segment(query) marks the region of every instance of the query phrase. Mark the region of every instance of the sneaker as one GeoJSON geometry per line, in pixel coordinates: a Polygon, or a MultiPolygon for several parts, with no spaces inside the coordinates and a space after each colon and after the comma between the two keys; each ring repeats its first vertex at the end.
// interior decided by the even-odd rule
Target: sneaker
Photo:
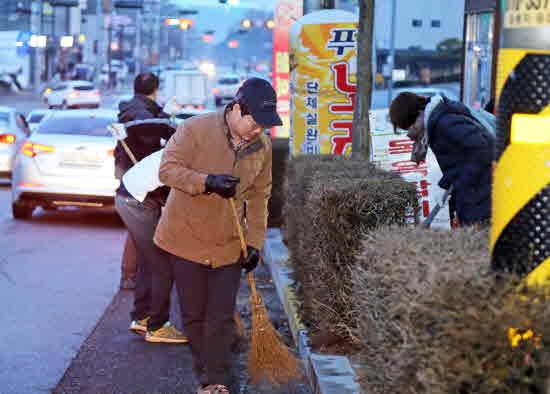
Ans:
{"type": "Polygon", "coordinates": [[[150,318],[151,317],[146,317],[146,318],[139,320],[132,320],[129,329],[137,334],[145,334],[147,331],[147,324],[150,318]]]}
{"type": "Polygon", "coordinates": [[[168,321],[164,326],[157,330],[151,331],[147,331],[145,338],[145,340],[149,342],[160,343],[188,343],[189,339],[182,333],[178,330],[168,321]]]}

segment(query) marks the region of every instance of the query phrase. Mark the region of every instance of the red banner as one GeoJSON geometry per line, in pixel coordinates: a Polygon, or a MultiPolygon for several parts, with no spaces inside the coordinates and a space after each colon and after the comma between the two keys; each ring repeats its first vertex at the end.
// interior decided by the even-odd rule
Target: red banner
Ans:
{"type": "Polygon", "coordinates": [[[301,17],[303,13],[303,4],[302,0],[279,0],[275,10],[275,26],[273,30],[272,82],[277,94],[277,110],[283,121],[283,126],[274,128],[271,133],[273,137],[287,138],[289,136],[290,118],[290,81],[289,58],[289,34],[290,28],[294,21],[301,17]]]}

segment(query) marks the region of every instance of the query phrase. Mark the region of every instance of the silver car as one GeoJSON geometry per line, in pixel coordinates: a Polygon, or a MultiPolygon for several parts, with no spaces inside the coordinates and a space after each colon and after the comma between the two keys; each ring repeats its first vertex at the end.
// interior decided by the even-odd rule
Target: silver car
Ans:
{"type": "Polygon", "coordinates": [[[30,133],[28,125],[23,115],[18,113],[15,108],[9,107],[0,107],[0,178],[10,178],[12,173],[14,157],[18,149],[30,133]]]}
{"type": "Polygon", "coordinates": [[[110,110],[74,110],[72,111],[55,111],[39,125],[38,129],[23,143],[16,156],[12,179],[12,209],[13,217],[19,219],[30,218],[35,208],[39,206],[49,209],[61,206],[108,207],[114,204],[115,192],[120,182],[114,177],[114,150],[116,142],[106,127],[110,124],[116,122],[118,112],[110,110]]]}

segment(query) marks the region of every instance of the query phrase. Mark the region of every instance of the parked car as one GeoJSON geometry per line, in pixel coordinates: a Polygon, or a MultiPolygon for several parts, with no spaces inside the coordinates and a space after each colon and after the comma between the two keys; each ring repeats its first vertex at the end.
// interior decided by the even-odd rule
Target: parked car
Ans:
{"type": "Polygon", "coordinates": [[[13,164],[15,155],[18,149],[26,138],[30,135],[30,130],[26,120],[23,115],[17,112],[15,108],[7,107],[0,107],[0,178],[10,178],[12,175],[13,164]]]}
{"type": "Polygon", "coordinates": [[[216,106],[219,106],[231,101],[235,96],[237,92],[243,81],[238,75],[226,75],[220,78],[219,78],[216,85],[213,89],[214,97],[216,106]]]}
{"type": "Polygon", "coordinates": [[[98,108],[101,104],[101,94],[100,90],[96,89],[93,84],[87,81],[63,81],[54,86],[51,91],[47,95],[45,99],[47,105],[50,109],[55,108],[60,108],[64,109],[69,108],[98,108]]]}
{"type": "Polygon", "coordinates": [[[47,209],[63,206],[92,207],[111,207],[114,203],[115,192],[120,182],[114,177],[114,150],[116,142],[107,129],[108,125],[117,121],[117,112],[112,110],[94,110],[56,111],[41,123],[38,128],[22,145],[16,155],[12,179],[12,213],[14,218],[19,219],[30,218],[35,208],[41,206],[47,209]]]}
{"type": "Polygon", "coordinates": [[[27,116],[26,119],[31,133],[35,131],[41,121],[48,115],[52,113],[52,110],[44,109],[39,109],[31,111],[27,116]]]}

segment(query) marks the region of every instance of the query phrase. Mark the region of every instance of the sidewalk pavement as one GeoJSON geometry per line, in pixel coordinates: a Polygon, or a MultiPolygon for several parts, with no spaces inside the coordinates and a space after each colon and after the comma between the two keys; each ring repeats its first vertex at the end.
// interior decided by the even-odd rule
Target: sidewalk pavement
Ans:
{"type": "MultiPolygon", "coordinates": [[[[192,372],[192,359],[189,345],[173,344],[155,344],[146,342],[142,337],[130,332],[128,328],[130,321],[129,315],[133,302],[133,291],[123,290],[118,292],[91,334],[82,345],[77,355],[54,390],[52,394],[169,394],[176,393],[181,394],[196,393],[198,384],[192,372]]],[[[291,335],[283,308],[279,301],[267,267],[261,266],[255,272],[258,289],[262,294],[273,324],[291,345],[291,335]]],[[[249,394],[253,393],[272,394],[311,394],[307,382],[293,382],[290,386],[277,389],[263,386],[258,387],[249,385],[246,367],[248,340],[245,340],[237,351],[237,367],[240,371],[240,392],[230,394],[249,394]]],[[[248,332],[250,331],[250,311],[248,305],[249,288],[243,276],[237,303],[237,307],[248,332]]],[[[172,293],[171,319],[177,328],[182,328],[176,293],[172,293]]]]}

